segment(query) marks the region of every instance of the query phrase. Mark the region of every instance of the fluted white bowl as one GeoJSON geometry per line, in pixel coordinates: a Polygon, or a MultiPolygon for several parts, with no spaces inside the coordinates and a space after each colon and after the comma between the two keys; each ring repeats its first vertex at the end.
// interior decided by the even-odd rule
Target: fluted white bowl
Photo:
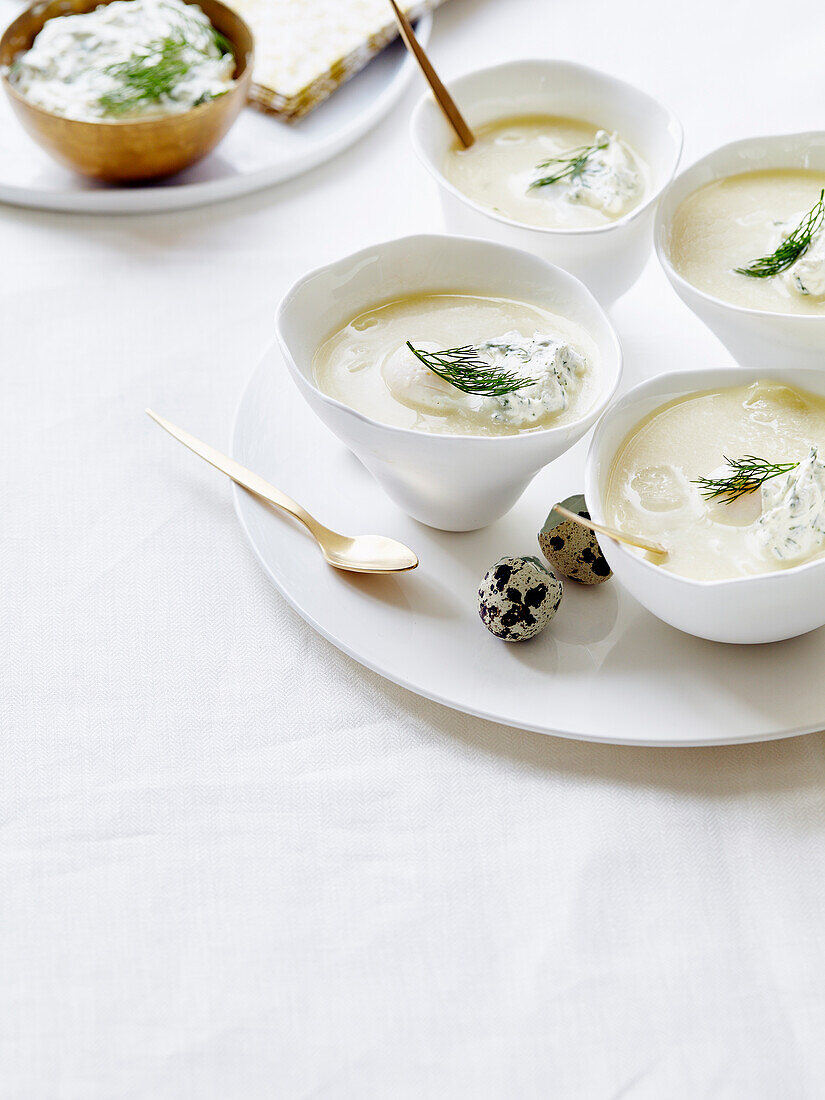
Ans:
{"type": "Polygon", "coordinates": [[[587,288],[570,274],[537,257],[498,244],[467,238],[423,235],[377,244],[305,275],[288,291],[277,310],[276,331],[290,374],[313,411],[355,453],[387,493],[407,514],[438,529],[461,531],[485,527],[510,509],[538,471],[571,447],[595,423],[615,393],[621,376],[622,360],[618,339],[605,313],[587,288]],[[510,298],[546,308],[584,327],[598,348],[600,390],[596,400],[577,420],[537,431],[509,436],[478,436],[439,434],[396,427],[379,422],[322,392],[315,384],[311,362],[320,343],[332,332],[379,303],[421,293],[453,293],[510,298]]]}
{"type": "MultiPolygon", "coordinates": [[[[780,571],[720,580],[696,580],[671,573],[610,538],[602,537],[599,543],[616,577],[641,604],[666,623],[697,637],[728,643],[766,643],[797,636],[825,625],[825,558],[780,571]]],[[[649,414],[667,402],[691,393],[752,383],[765,376],[762,370],[729,367],[664,373],[633,388],[608,410],[596,428],[588,453],[585,474],[585,494],[591,516],[596,522],[606,522],[605,501],[607,482],[615,456],[629,433],[649,414]]],[[[825,371],[785,366],[772,369],[769,377],[825,397],[825,371]]]]}
{"type": "Polygon", "coordinates": [[[617,131],[644,158],[650,170],[649,190],[642,203],[620,219],[602,226],[574,229],[560,229],[526,225],[487,208],[468,197],[444,176],[444,163],[455,138],[431,95],[426,94],[415,107],[411,120],[411,139],[417,154],[438,185],[446,227],[451,232],[488,238],[532,252],[565,268],[586,283],[601,301],[611,303],[634,284],[650,255],[654,208],[661,193],[676,171],[682,147],[682,127],[673,113],[650,95],[610,75],[574,62],[547,59],[515,60],[449,80],[449,89],[472,129],[508,116],[546,114],[580,118],[609,131],[617,131]]]}
{"type": "Polygon", "coordinates": [[[691,194],[706,184],[743,172],[776,169],[812,169],[825,171],[825,131],[747,138],[718,148],[679,174],[667,188],[660,202],[655,221],[654,238],[657,256],[671,284],[681,299],[717,336],[741,365],[773,370],[774,365],[789,362],[799,367],[823,368],[825,364],[825,315],[794,314],[754,309],[731,303],[695,287],[675,269],[671,257],[674,218],[679,206],[691,194]]]}

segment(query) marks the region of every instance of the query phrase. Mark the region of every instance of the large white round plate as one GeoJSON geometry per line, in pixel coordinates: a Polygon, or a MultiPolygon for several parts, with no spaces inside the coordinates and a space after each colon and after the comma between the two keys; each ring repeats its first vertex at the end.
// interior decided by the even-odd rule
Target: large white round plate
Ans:
{"type": "MultiPolygon", "coordinates": [[[[90,181],[58,165],[30,139],[14,116],[6,96],[0,92],[0,201],[27,207],[87,213],[135,213],[170,210],[201,205],[245,194],[297,175],[325,161],[356,141],[381,119],[397,101],[413,75],[416,65],[397,40],[305,119],[290,125],[250,107],[244,110],[228,135],[213,153],[198,164],[168,180],[142,186],[115,187],[90,181]]],[[[432,27],[432,16],[422,18],[417,26],[418,37],[426,44],[432,27]]],[[[6,4],[0,6],[0,15],[9,23],[18,9],[6,4]]]]}
{"type": "Polygon", "coordinates": [[[511,513],[486,530],[464,534],[439,533],[410,519],[390,502],[354,456],[320,424],[295,390],[277,349],[270,349],[247,387],[238,409],[232,443],[234,457],[295,497],[326,525],[349,534],[381,533],[403,540],[420,555],[418,570],[387,579],[343,573],[328,567],[302,527],[236,488],[236,506],[240,521],[261,563],[279,590],[312,627],[362,664],[414,692],[470,714],[517,727],[579,739],[651,746],[710,745],[764,740],[820,730],[825,724],[825,629],[794,640],[762,646],[731,646],[704,641],[678,632],[650,615],[614,581],[590,588],[567,581],[559,613],[544,633],[529,643],[501,643],[486,632],[476,613],[476,588],[487,567],[503,555],[537,554],[536,534],[553,502],[581,490],[585,441],[541,473],[511,513]]]}

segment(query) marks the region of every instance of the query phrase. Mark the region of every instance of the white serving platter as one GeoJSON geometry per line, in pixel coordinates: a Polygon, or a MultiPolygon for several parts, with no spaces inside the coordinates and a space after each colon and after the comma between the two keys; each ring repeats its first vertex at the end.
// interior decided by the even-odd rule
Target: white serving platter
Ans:
{"type": "Polygon", "coordinates": [[[825,727],[825,629],[791,641],[760,646],[731,646],[695,639],[659,622],[613,581],[589,588],[567,581],[561,608],[548,629],[531,643],[507,644],[489,636],[476,615],[476,588],[487,567],[502,556],[538,553],[536,535],[553,503],[582,489],[586,440],[541,473],[510,513],[486,530],[463,534],[440,533],[410,519],[388,500],[358,460],[317,421],[290,381],[279,351],[271,347],[249,382],[239,405],[232,440],[232,455],[291,495],[331,527],[349,534],[379,533],[402,539],[420,555],[420,569],[397,577],[378,578],[341,573],[328,567],[302,527],[235,487],[237,515],[253,549],[277,588],[312,627],[357,661],[403,687],[455,709],[504,724],[577,739],[647,746],[698,746],[760,741],[811,732],[825,727]]]}
{"type": "MultiPolygon", "coordinates": [[[[244,110],[225,140],[202,162],[168,180],[140,186],[116,187],[88,180],[57,164],[27,135],[18,122],[5,95],[0,92],[0,202],[41,209],[88,213],[140,213],[165,211],[203,205],[252,192],[297,175],[333,157],[361,137],[383,117],[398,100],[416,70],[416,64],[397,40],[306,118],[291,125],[250,107],[244,110]]],[[[432,17],[427,15],[416,25],[419,38],[426,44],[431,33],[432,17]]],[[[6,3],[0,11],[9,23],[16,12],[6,3]]]]}

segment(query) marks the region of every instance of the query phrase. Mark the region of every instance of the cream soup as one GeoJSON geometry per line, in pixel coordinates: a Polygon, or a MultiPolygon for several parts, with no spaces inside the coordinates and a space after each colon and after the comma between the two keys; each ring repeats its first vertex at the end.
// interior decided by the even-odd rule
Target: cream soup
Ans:
{"type": "Polygon", "coordinates": [[[771,381],[688,395],[656,409],[631,432],[618,451],[609,475],[605,504],[608,524],[659,542],[669,551],[661,567],[687,577],[712,580],[776,571],[819,557],[825,550],[825,465],[825,400],[821,397],[771,381]],[[744,476],[755,488],[730,499],[744,476]],[[709,497],[723,485],[733,488],[726,496],[709,497]],[[740,482],[732,481],[740,461],[740,482]]]}
{"type": "Polygon", "coordinates": [[[423,294],[381,304],[358,315],[319,346],[313,361],[313,375],[320,390],[374,419],[398,427],[438,433],[481,435],[513,435],[579,419],[595,401],[598,389],[598,352],[594,341],[582,327],[541,307],[508,299],[452,294],[423,294]]]}
{"type": "Polygon", "coordinates": [[[475,130],[476,141],[468,150],[456,145],[448,152],[443,168],[446,178],[466,196],[481,205],[521,223],[543,227],[576,229],[604,225],[624,216],[642,201],[646,188],[647,170],[641,159],[619,136],[580,120],[554,116],[530,115],[499,120],[475,130]]]}
{"type": "Polygon", "coordinates": [[[734,304],[758,310],[788,313],[825,314],[825,217],[817,217],[817,205],[825,185],[825,173],[803,170],[773,170],[743,173],[707,184],[686,198],[677,209],[673,223],[669,258],[677,272],[695,287],[734,304]],[[756,263],[757,274],[748,275],[737,269],[753,268],[756,262],[771,258],[793,234],[799,241],[801,232],[803,241],[809,237],[811,242],[793,262],[783,267],[781,254],[772,264],[756,263]]]}

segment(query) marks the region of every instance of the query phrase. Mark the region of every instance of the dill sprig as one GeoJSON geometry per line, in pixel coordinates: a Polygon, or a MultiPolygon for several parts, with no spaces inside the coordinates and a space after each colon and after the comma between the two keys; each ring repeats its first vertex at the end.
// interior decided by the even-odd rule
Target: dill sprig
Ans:
{"type": "Polygon", "coordinates": [[[107,66],[104,72],[118,81],[119,87],[102,95],[99,101],[104,110],[114,115],[127,113],[144,103],[159,101],[162,97],[171,93],[189,69],[189,63],[185,60],[186,40],[178,34],[152,41],[141,53],[136,53],[125,61],[107,66]]]}
{"type": "Polygon", "coordinates": [[[550,158],[536,165],[537,170],[557,166],[554,172],[547,176],[538,178],[531,183],[529,189],[550,185],[558,182],[566,178],[575,178],[581,174],[591,157],[599,150],[607,147],[610,138],[606,135],[590,145],[580,146],[569,151],[562,156],[550,158]]]}
{"type": "MultiPolygon", "coordinates": [[[[190,63],[186,59],[186,50],[194,48],[208,57],[208,48],[193,47],[186,35],[185,27],[164,37],[152,41],[125,61],[107,66],[103,71],[118,83],[118,87],[102,95],[99,100],[100,106],[109,114],[122,115],[133,111],[148,103],[154,103],[171,94],[190,68],[190,63]]],[[[220,55],[234,56],[232,43],[212,26],[211,30],[214,44],[220,55]]]]}
{"type": "Polygon", "coordinates": [[[501,396],[537,383],[535,379],[493,367],[479,356],[477,347],[470,345],[434,352],[429,352],[415,347],[407,340],[407,347],[427,368],[445,381],[465,393],[486,396],[501,396]]]}
{"type": "Polygon", "coordinates": [[[222,55],[230,55],[234,57],[234,47],[229,39],[214,27],[211,28],[215,44],[222,55]]]}
{"type": "Polygon", "coordinates": [[[699,486],[704,499],[720,499],[725,503],[731,503],[740,497],[755,491],[761,487],[763,483],[776,477],[790,472],[800,466],[799,462],[773,463],[767,460],[750,455],[737,459],[724,458],[731,472],[727,475],[719,478],[698,478],[693,482],[699,486]]]}
{"type": "Polygon", "coordinates": [[[825,216],[825,189],[823,189],[816,203],[772,254],[753,260],[748,266],[734,269],[735,273],[756,278],[768,278],[781,273],[794,264],[809,249],[813,238],[822,227],[825,216]]]}

